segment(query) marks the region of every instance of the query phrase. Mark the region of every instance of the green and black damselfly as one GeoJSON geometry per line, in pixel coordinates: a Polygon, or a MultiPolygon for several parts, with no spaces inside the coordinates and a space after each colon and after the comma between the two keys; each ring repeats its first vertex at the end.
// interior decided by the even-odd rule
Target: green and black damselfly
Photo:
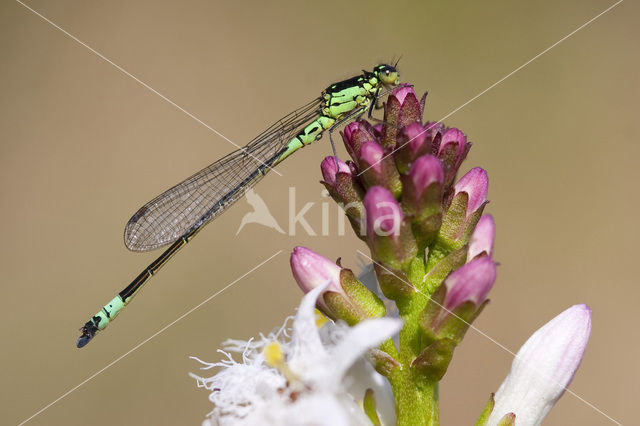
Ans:
{"type": "Polygon", "coordinates": [[[206,224],[219,215],[240,198],[271,169],[299,149],[319,139],[325,130],[331,131],[348,118],[362,114],[369,109],[369,117],[382,91],[399,85],[399,76],[395,66],[382,64],[375,67],[372,72],[365,71],[360,75],[331,85],[323,91],[321,96],[277,121],[245,146],[224,157],[156,197],[138,210],[127,223],[124,234],[125,244],[131,251],[147,251],[171,244],[159,257],[146,268],[124,289],[89,320],[81,329],[82,334],[77,341],[77,347],[84,347],[98,331],[104,329],[130,301],[147,281],[178,251],[192,239],[206,224]]]}

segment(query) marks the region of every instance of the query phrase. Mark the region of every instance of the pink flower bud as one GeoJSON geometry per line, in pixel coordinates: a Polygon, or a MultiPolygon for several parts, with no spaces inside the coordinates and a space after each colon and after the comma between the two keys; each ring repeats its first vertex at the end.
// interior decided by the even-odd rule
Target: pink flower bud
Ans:
{"type": "Polygon", "coordinates": [[[344,137],[347,141],[351,142],[353,139],[354,133],[360,129],[360,122],[356,121],[354,121],[345,126],[344,131],[344,137]]]}
{"type": "Polygon", "coordinates": [[[428,131],[426,132],[429,138],[434,139],[438,133],[443,134],[445,131],[445,127],[443,123],[439,122],[429,122],[425,123],[424,128],[428,131]]]}
{"type": "Polygon", "coordinates": [[[456,128],[450,128],[444,132],[438,151],[438,156],[442,156],[446,152],[451,151],[457,154],[457,158],[456,159],[461,157],[464,153],[467,140],[465,134],[456,128]]]}
{"type": "Polygon", "coordinates": [[[367,191],[364,198],[364,205],[366,214],[367,236],[371,239],[377,236],[390,236],[395,237],[399,236],[402,222],[404,217],[401,208],[396,200],[388,190],[379,186],[374,186],[367,191]]]}
{"type": "Polygon", "coordinates": [[[298,246],[294,248],[290,258],[290,263],[293,275],[300,288],[306,293],[315,288],[328,282],[327,291],[331,291],[343,293],[340,283],[340,274],[341,268],[337,264],[305,247],[298,246]]]}
{"type": "Polygon", "coordinates": [[[422,116],[422,106],[415,93],[412,87],[408,85],[397,87],[387,99],[384,118],[384,125],[382,129],[382,135],[380,144],[386,149],[389,148],[397,147],[399,142],[398,137],[401,129],[415,122],[421,122],[422,116]]]}
{"type": "Polygon", "coordinates": [[[512,364],[510,372],[495,395],[495,404],[486,424],[496,424],[506,413],[515,413],[516,424],[530,425],[538,425],[561,396],[571,381],[581,362],[590,335],[591,325],[591,310],[585,304],[578,304],[567,309],[535,332],[519,350],[512,364]]]}
{"type": "Polygon", "coordinates": [[[368,123],[364,121],[356,121],[348,124],[345,128],[342,134],[346,149],[352,158],[353,158],[356,162],[360,152],[360,147],[366,142],[376,140],[375,133],[376,133],[373,127],[368,123]]]}
{"type": "Polygon", "coordinates": [[[471,146],[466,137],[461,131],[455,128],[450,128],[443,132],[436,142],[437,148],[437,156],[443,163],[445,171],[445,187],[450,186],[462,162],[465,158],[471,146]]]}
{"type": "Polygon", "coordinates": [[[337,158],[333,156],[327,156],[321,163],[321,170],[323,177],[324,181],[331,186],[335,186],[336,181],[336,177],[338,172],[351,174],[351,170],[349,166],[344,162],[337,158]]]}
{"type": "Polygon", "coordinates": [[[488,191],[488,175],[484,169],[477,167],[472,169],[457,182],[454,187],[454,196],[464,192],[468,194],[468,201],[466,211],[466,218],[470,217],[475,212],[486,203],[486,199],[488,191]]]}
{"type": "Polygon", "coordinates": [[[443,304],[445,309],[452,311],[465,302],[470,301],[477,307],[484,302],[496,279],[496,266],[492,259],[488,257],[481,257],[470,262],[464,265],[449,275],[444,282],[447,290],[443,304]]]}
{"type": "Polygon", "coordinates": [[[384,152],[382,148],[378,143],[374,142],[366,142],[361,146],[360,151],[360,160],[365,163],[362,168],[365,169],[370,167],[370,170],[374,170],[376,174],[381,174],[383,166],[382,165],[382,160],[384,156],[384,152]]]}
{"type": "Polygon", "coordinates": [[[436,157],[429,155],[424,155],[417,159],[411,168],[409,175],[413,183],[416,193],[415,195],[417,199],[420,199],[423,193],[432,183],[436,182],[441,184],[443,183],[444,175],[441,162],[436,157]]]}
{"type": "Polygon", "coordinates": [[[401,106],[405,103],[407,96],[413,97],[416,103],[419,103],[416,93],[411,85],[402,85],[394,90],[389,97],[395,97],[398,101],[401,106]]]}
{"type": "Polygon", "coordinates": [[[469,261],[484,252],[490,257],[492,255],[495,232],[495,224],[491,215],[485,213],[479,220],[470,238],[467,259],[469,261]]]}
{"type": "Polygon", "coordinates": [[[431,142],[427,140],[429,136],[429,131],[418,122],[415,122],[410,124],[403,129],[403,134],[402,145],[407,146],[411,153],[415,155],[420,152],[427,152],[429,147],[425,147],[425,144],[431,142]],[[406,142],[403,141],[406,139],[406,142]]]}

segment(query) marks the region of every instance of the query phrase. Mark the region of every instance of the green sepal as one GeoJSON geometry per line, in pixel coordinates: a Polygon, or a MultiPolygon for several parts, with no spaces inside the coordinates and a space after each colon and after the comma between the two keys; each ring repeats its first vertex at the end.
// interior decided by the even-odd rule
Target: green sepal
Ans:
{"type": "Polygon", "coordinates": [[[461,192],[454,196],[444,216],[438,238],[447,241],[455,240],[466,218],[466,211],[468,203],[468,194],[465,192],[461,192]]]}
{"type": "Polygon", "coordinates": [[[460,330],[457,336],[458,342],[462,341],[466,332],[468,329],[470,324],[472,324],[475,320],[482,312],[486,306],[490,303],[490,299],[486,299],[480,306],[475,309],[475,310],[466,320],[468,324],[466,328],[460,330]]]}
{"type": "Polygon", "coordinates": [[[422,118],[422,114],[425,110],[426,100],[428,95],[428,91],[425,91],[421,97],[419,103],[420,107],[421,115],[418,120],[419,120],[422,118]]]}
{"type": "Polygon", "coordinates": [[[382,146],[385,148],[393,148],[398,146],[398,134],[400,129],[414,122],[420,122],[422,118],[422,109],[419,101],[415,96],[407,95],[401,106],[396,96],[389,96],[385,105],[384,124],[382,138],[382,146]]]}
{"type": "Polygon", "coordinates": [[[417,255],[418,249],[416,240],[411,229],[410,222],[405,218],[400,225],[399,235],[381,235],[375,234],[369,237],[369,243],[374,259],[389,266],[393,269],[403,270],[407,268],[412,260],[417,255]]]}
{"type": "Polygon", "coordinates": [[[448,275],[453,271],[464,265],[467,257],[467,246],[464,246],[447,254],[444,258],[438,259],[439,252],[432,252],[429,256],[428,268],[430,268],[428,273],[424,278],[424,286],[431,294],[437,289],[448,275]]]}
{"type": "Polygon", "coordinates": [[[367,353],[367,357],[370,361],[378,373],[386,377],[387,377],[400,367],[400,363],[390,355],[383,351],[379,349],[372,349],[367,353]]]}
{"type": "MultiPolygon", "coordinates": [[[[407,275],[412,283],[414,282],[419,283],[421,279],[425,276],[426,269],[425,268],[424,258],[421,256],[415,256],[408,265],[405,269],[407,275]]],[[[420,286],[415,287],[420,291],[422,291],[422,287],[421,289],[420,286]]]]}
{"type": "Polygon", "coordinates": [[[363,284],[360,282],[350,269],[342,269],[340,273],[340,283],[343,289],[352,303],[356,305],[370,318],[376,318],[385,316],[386,312],[386,308],[383,301],[363,284]]]}
{"type": "Polygon", "coordinates": [[[489,417],[492,412],[495,405],[494,393],[491,393],[490,398],[488,402],[481,413],[475,424],[475,426],[485,426],[489,417]]]}
{"type": "Polygon", "coordinates": [[[515,426],[516,424],[516,417],[515,413],[509,413],[502,417],[502,419],[498,422],[497,426],[515,426]]]}
{"type": "Polygon", "coordinates": [[[472,233],[483,212],[486,202],[482,205],[468,217],[466,217],[466,211],[468,203],[468,194],[465,192],[459,192],[452,200],[443,219],[441,227],[437,237],[436,246],[440,249],[449,250],[454,250],[467,244],[472,233]]]}
{"type": "Polygon", "coordinates": [[[369,387],[365,392],[363,403],[363,408],[365,413],[371,422],[373,426],[380,426],[381,423],[376,410],[376,404],[373,390],[369,387]]]}
{"type": "Polygon", "coordinates": [[[325,305],[330,312],[329,316],[333,319],[340,319],[344,321],[349,325],[352,326],[367,318],[366,313],[358,307],[350,302],[343,294],[331,291],[325,291],[321,296],[325,305]]]}
{"type": "MultiPolygon", "coordinates": [[[[336,182],[335,186],[336,190],[344,204],[353,203],[355,204],[362,203],[364,197],[365,191],[352,174],[343,172],[338,172],[336,176],[336,182]]],[[[360,212],[364,212],[364,207],[362,207],[360,212]]]]}
{"type": "Polygon", "coordinates": [[[350,173],[338,172],[336,176],[336,181],[334,186],[322,181],[321,182],[335,201],[342,206],[350,205],[354,207],[345,212],[346,214],[356,218],[362,217],[364,212],[364,207],[362,203],[365,191],[350,173]]]}
{"type": "Polygon", "coordinates": [[[488,298],[478,307],[471,301],[464,302],[451,312],[446,311],[443,304],[446,294],[446,286],[443,285],[438,288],[429,301],[423,311],[419,315],[418,322],[423,335],[424,342],[428,344],[437,340],[446,339],[450,339],[457,344],[461,342],[465,334],[469,327],[482,311],[489,302],[488,298]]]}
{"type": "Polygon", "coordinates": [[[395,148],[397,144],[397,138],[400,127],[398,126],[401,106],[399,100],[394,96],[389,96],[387,99],[384,110],[384,125],[382,131],[382,144],[383,148],[395,148]]]}
{"type": "Polygon", "coordinates": [[[420,195],[415,187],[413,180],[410,176],[405,174],[401,178],[403,189],[403,194],[402,201],[404,213],[412,216],[417,220],[422,220],[435,214],[441,213],[442,195],[442,185],[438,182],[432,182],[420,195]]]}
{"type": "Polygon", "coordinates": [[[392,156],[387,156],[389,155],[385,150],[385,157],[382,162],[383,163],[384,185],[392,194],[397,200],[401,197],[403,189],[402,183],[399,174],[392,156]]]}
{"type": "Polygon", "coordinates": [[[403,104],[400,111],[398,122],[398,128],[403,128],[407,126],[412,123],[417,122],[421,123],[422,117],[422,108],[419,101],[416,96],[407,95],[404,100],[403,104]]]}
{"type": "Polygon", "coordinates": [[[471,143],[467,142],[464,147],[461,156],[459,153],[457,144],[451,143],[446,146],[439,152],[438,156],[443,164],[444,176],[445,176],[444,183],[445,188],[449,188],[454,182],[459,167],[466,157],[471,147],[471,143]]]}
{"type": "Polygon", "coordinates": [[[418,248],[418,251],[422,251],[428,248],[436,238],[437,234],[442,222],[442,215],[438,213],[421,220],[412,220],[412,230],[415,237],[418,248]]]}
{"type": "Polygon", "coordinates": [[[418,318],[418,323],[423,335],[423,343],[425,346],[437,341],[439,337],[436,330],[433,329],[433,325],[437,323],[443,313],[443,308],[444,298],[446,294],[446,290],[445,286],[441,286],[432,294],[426,306],[420,314],[418,318]]]}
{"type": "Polygon", "coordinates": [[[396,300],[408,297],[414,294],[415,290],[406,273],[400,270],[395,270],[385,265],[384,267],[374,262],[374,268],[379,285],[382,292],[386,297],[392,300],[396,300]]]}
{"type": "Polygon", "coordinates": [[[471,236],[478,222],[481,217],[485,207],[488,202],[485,202],[473,213],[469,216],[467,220],[463,225],[458,236],[457,243],[459,245],[463,245],[468,243],[471,236]]]}
{"type": "MultiPolygon", "coordinates": [[[[450,313],[440,306],[434,307],[429,307],[430,301],[424,311],[425,315],[420,317],[420,326],[424,334],[425,340],[436,340],[446,338],[453,339],[456,343],[460,343],[470,324],[475,316],[476,308],[472,301],[468,301],[463,303],[450,313]],[[433,312],[437,310],[438,314],[434,316],[433,312]]],[[[446,286],[441,286],[442,290],[446,286]]]]}
{"type": "Polygon", "coordinates": [[[366,230],[364,226],[364,206],[362,201],[364,196],[364,190],[351,174],[342,172],[338,172],[336,176],[336,184],[333,186],[323,181],[320,182],[324,185],[332,199],[341,207],[348,219],[356,235],[362,240],[366,240],[366,230]]]}
{"type": "Polygon", "coordinates": [[[455,176],[455,170],[456,172],[460,163],[458,160],[459,155],[458,146],[456,143],[449,143],[438,152],[438,157],[441,161],[443,165],[444,171],[450,173],[445,173],[445,175],[452,180],[455,176]],[[452,170],[454,173],[451,173],[452,170]]]}
{"type": "Polygon", "coordinates": [[[440,381],[446,372],[453,355],[456,344],[452,339],[445,338],[434,342],[425,348],[420,354],[412,363],[412,367],[424,377],[428,380],[433,381],[440,381]]]}
{"type": "Polygon", "coordinates": [[[403,187],[402,203],[403,211],[411,220],[413,233],[417,241],[419,250],[423,250],[432,243],[437,235],[442,223],[442,213],[441,209],[442,199],[442,185],[436,181],[431,184],[419,195],[410,176],[404,174],[401,179],[403,187]]]}

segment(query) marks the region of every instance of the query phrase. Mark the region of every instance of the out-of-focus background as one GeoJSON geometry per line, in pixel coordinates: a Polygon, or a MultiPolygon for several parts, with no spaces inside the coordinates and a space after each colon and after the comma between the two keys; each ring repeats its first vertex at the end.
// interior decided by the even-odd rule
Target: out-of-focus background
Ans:
{"type": "MultiPolygon", "coordinates": [[[[289,187],[296,187],[296,211],[313,202],[305,218],[318,235],[312,237],[298,224],[294,237],[251,223],[235,236],[242,217],[253,209],[243,200],[211,224],[158,275],[107,330],[81,351],[75,348],[77,329],[160,253],[129,253],[122,242],[123,225],[142,203],[232,150],[233,146],[20,4],[9,0],[0,5],[0,198],[2,202],[0,272],[3,304],[0,328],[1,423],[18,424],[277,252],[282,252],[206,304],[78,388],[30,421],[31,425],[199,424],[212,406],[188,374],[200,366],[188,356],[216,361],[221,341],[229,337],[246,339],[279,325],[296,307],[302,295],[290,274],[287,256],[295,245],[305,245],[354,269],[360,265],[356,250],[365,248],[352,234],[337,236],[337,209],[329,204],[329,236],[320,235],[324,198],[321,193],[319,162],[332,152],[327,137],[300,152],[263,180],[256,189],[284,230],[288,227],[289,187]]],[[[637,4],[627,0],[446,119],[447,124],[461,128],[474,143],[464,169],[482,165],[490,174],[490,211],[497,223],[495,258],[501,263],[491,302],[475,326],[515,352],[533,331],[574,303],[587,303],[593,310],[593,330],[586,354],[570,390],[622,424],[636,422],[639,377],[637,249],[640,169],[638,119],[639,74],[637,4]]],[[[609,1],[471,2],[235,2],[185,1],[105,2],[28,0],[27,5],[238,144],[243,144],[271,123],[319,94],[327,85],[399,56],[402,80],[413,83],[418,92],[429,90],[426,117],[435,121],[451,112],[613,4],[609,1]]],[[[444,425],[471,424],[508,371],[513,356],[472,330],[456,353],[441,389],[441,418],[444,425]]],[[[567,393],[547,418],[547,425],[604,425],[613,423],[577,397],[567,393]]]]}

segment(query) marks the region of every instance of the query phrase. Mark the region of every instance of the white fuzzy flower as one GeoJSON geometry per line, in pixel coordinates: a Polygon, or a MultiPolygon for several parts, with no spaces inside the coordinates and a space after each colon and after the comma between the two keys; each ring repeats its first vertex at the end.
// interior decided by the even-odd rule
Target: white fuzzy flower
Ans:
{"type": "Polygon", "coordinates": [[[380,413],[389,425],[394,422],[392,393],[386,381],[370,367],[362,362],[362,355],[400,330],[401,320],[385,318],[368,320],[353,327],[328,323],[318,332],[314,307],[318,296],[327,286],[323,285],[312,290],[304,297],[293,322],[291,337],[288,336],[287,323],[277,331],[248,342],[229,340],[223,345],[227,351],[242,353],[242,362],[236,362],[228,352],[223,352],[227,359],[217,363],[205,363],[203,369],[220,368],[216,375],[206,378],[190,375],[198,380],[198,385],[211,391],[209,398],[215,406],[204,425],[348,425],[371,424],[358,402],[362,399],[366,388],[373,388],[380,413]]]}
{"type": "Polygon", "coordinates": [[[580,363],[589,338],[591,326],[591,310],[585,305],[580,304],[571,307],[560,314],[534,333],[520,349],[514,360],[509,374],[495,395],[495,406],[485,425],[496,425],[502,417],[509,413],[515,413],[515,425],[521,426],[539,425],[571,381],[580,363]]]}

